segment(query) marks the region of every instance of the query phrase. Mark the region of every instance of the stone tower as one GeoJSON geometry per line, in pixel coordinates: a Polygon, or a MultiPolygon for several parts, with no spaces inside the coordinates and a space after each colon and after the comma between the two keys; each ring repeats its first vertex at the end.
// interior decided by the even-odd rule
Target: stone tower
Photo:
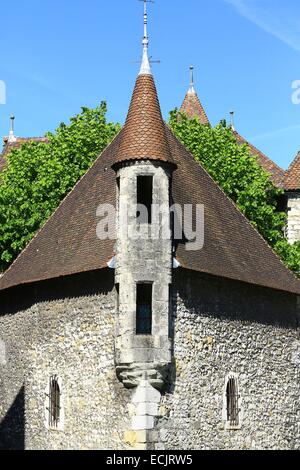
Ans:
{"type": "Polygon", "coordinates": [[[143,379],[158,390],[163,387],[171,359],[171,341],[169,333],[170,291],[172,280],[172,238],[170,216],[170,184],[173,171],[175,167],[171,156],[148,56],[147,14],[145,1],[143,52],[142,65],[135,86],[126,122],[122,132],[121,143],[113,167],[116,173],[117,195],[117,237],[115,263],[115,278],[118,301],[118,312],[116,338],[116,368],[118,377],[127,388],[137,387],[143,379]]]}
{"type": "Polygon", "coordinates": [[[285,193],[287,204],[287,214],[288,218],[287,231],[287,235],[288,239],[291,244],[300,241],[300,153],[299,151],[296,157],[290,166],[286,173],[285,180],[285,193]]]}

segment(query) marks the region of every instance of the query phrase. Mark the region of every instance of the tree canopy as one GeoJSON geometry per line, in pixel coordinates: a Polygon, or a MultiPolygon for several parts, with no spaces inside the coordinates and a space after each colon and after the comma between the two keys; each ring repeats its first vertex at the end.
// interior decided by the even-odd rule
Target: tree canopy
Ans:
{"type": "MultiPolygon", "coordinates": [[[[38,142],[25,142],[20,149],[13,149],[8,155],[8,165],[0,175],[0,271],[6,269],[52,214],[63,199],[109,143],[120,129],[120,124],[107,122],[106,115],[107,109],[104,101],[94,109],[82,108],[81,113],[72,118],[69,124],[62,123],[54,133],[47,133],[48,143],[38,142]]],[[[239,208],[284,261],[288,267],[300,276],[300,242],[290,246],[284,236],[284,229],[286,222],[286,214],[277,211],[278,199],[283,192],[275,187],[271,182],[268,174],[261,167],[246,145],[239,145],[230,129],[224,123],[212,128],[208,125],[202,125],[197,118],[190,119],[174,110],[170,114],[169,124],[174,133],[191,152],[197,161],[202,164],[227,195],[236,203],[239,208]]]]}
{"type": "Polygon", "coordinates": [[[275,187],[270,180],[270,176],[258,163],[256,157],[251,154],[246,144],[241,145],[237,143],[236,139],[231,130],[224,122],[213,128],[208,125],[202,125],[198,118],[191,119],[175,110],[170,113],[169,124],[174,133],[179,139],[191,152],[197,161],[201,163],[222,189],[235,203],[252,224],[281,257],[287,266],[299,275],[300,263],[300,244],[289,245],[284,235],[284,230],[286,223],[286,214],[277,210],[279,197],[284,193],[275,187]]]}
{"type": "Polygon", "coordinates": [[[106,115],[107,109],[104,101],[99,106],[94,109],[82,108],[81,113],[72,118],[69,124],[62,123],[54,133],[46,133],[49,143],[36,142],[32,141],[23,144],[20,149],[13,149],[8,155],[8,165],[0,175],[0,271],[6,269],[9,265],[51,215],[63,199],[109,143],[120,129],[120,125],[107,122],[106,115]]]}

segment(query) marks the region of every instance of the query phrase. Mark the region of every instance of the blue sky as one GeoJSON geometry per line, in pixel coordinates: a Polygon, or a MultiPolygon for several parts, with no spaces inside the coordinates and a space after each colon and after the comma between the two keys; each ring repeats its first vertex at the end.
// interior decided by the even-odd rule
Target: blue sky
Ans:
{"type": "MultiPolygon", "coordinates": [[[[150,52],[154,59],[160,59],[162,64],[153,66],[163,114],[167,117],[168,111],[181,104],[188,86],[188,68],[191,63],[195,66],[196,89],[213,125],[226,116],[232,108],[236,111],[236,127],[238,131],[285,169],[300,148],[300,106],[292,103],[292,83],[300,78],[300,0],[188,0],[157,0],[149,9],[150,52]]],[[[6,105],[0,104],[0,135],[7,135],[10,112],[16,114],[16,134],[20,136],[35,136],[42,135],[78,112],[83,105],[93,107],[102,100],[108,101],[109,118],[115,121],[124,122],[139,65],[133,62],[141,57],[142,21],[142,4],[136,0],[42,0],[1,0],[1,16],[0,45],[1,49],[0,80],[5,82],[7,91],[6,105]]]]}

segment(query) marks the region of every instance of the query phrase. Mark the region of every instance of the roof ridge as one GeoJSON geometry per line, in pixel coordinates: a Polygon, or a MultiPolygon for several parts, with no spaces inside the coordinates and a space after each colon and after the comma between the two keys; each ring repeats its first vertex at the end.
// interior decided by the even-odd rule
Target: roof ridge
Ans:
{"type": "Polygon", "coordinates": [[[46,226],[54,217],[69,196],[75,191],[77,187],[88,174],[91,169],[98,161],[102,156],[102,155],[118,137],[122,133],[122,127],[112,140],[103,150],[98,156],[93,163],[82,176],[77,182],[71,190],[62,200],[58,206],[51,215],[38,230],[34,236],[27,244],[17,257],[9,267],[4,273],[0,274],[0,291],[1,289],[1,281],[7,273],[9,273],[21,256],[25,253],[40,234],[46,226]]]}
{"type": "Polygon", "coordinates": [[[285,174],[285,189],[287,190],[291,190],[291,191],[300,189],[300,151],[299,151],[294,159],[291,163],[288,169],[285,174]]]}
{"type": "Polygon", "coordinates": [[[255,155],[258,158],[262,160],[257,162],[262,166],[265,171],[270,174],[272,183],[278,188],[283,189],[284,187],[284,182],[286,171],[270,158],[263,152],[251,143],[245,138],[237,131],[233,130],[233,134],[236,138],[238,143],[247,145],[251,153],[255,155]],[[272,169],[267,167],[269,163],[273,168],[273,172],[272,169]]]}
{"type": "Polygon", "coordinates": [[[273,249],[264,238],[260,233],[257,228],[253,225],[251,223],[242,211],[238,207],[236,203],[231,199],[219,185],[212,177],[201,163],[197,161],[193,155],[177,137],[172,130],[170,126],[166,124],[168,128],[177,140],[179,144],[183,147],[190,156],[193,161],[200,165],[202,169],[213,183],[214,183],[227,199],[241,215],[251,229],[253,229],[273,255],[275,255],[285,269],[287,271],[292,274],[294,278],[299,284],[300,289],[300,281],[293,271],[292,271],[285,265],[283,261],[280,257],[273,249]]]}

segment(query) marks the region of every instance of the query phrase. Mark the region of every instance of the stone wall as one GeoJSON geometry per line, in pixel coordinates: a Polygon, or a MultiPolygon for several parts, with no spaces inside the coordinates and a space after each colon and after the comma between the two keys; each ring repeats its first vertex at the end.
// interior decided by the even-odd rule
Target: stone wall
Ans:
{"type": "Polygon", "coordinates": [[[104,271],[55,281],[10,291],[9,296],[0,295],[0,338],[5,348],[0,365],[0,448],[55,449],[125,449],[124,433],[130,426],[127,406],[130,402],[130,394],[116,378],[114,356],[115,302],[113,271],[104,271]],[[64,428],[62,432],[49,430],[45,425],[46,396],[49,377],[57,373],[62,385],[64,428]]]}
{"type": "Polygon", "coordinates": [[[296,298],[279,292],[248,286],[178,269],[175,276],[173,305],[174,361],[172,380],[162,398],[160,411],[153,437],[157,448],[178,449],[299,449],[300,397],[300,344],[297,329],[298,324],[296,298]],[[225,377],[233,372],[238,377],[241,409],[241,430],[225,431],[224,409],[225,377]]]}
{"type": "Polygon", "coordinates": [[[300,192],[296,192],[294,193],[287,193],[287,198],[288,220],[287,235],[290,243],[294,243],[300,240],[300,192]]]}
{"type": "Polygon", "coordinates": [[[16,289],[0,295],[0,448],[55,449],[131,449],[135,448],[164,449],[299,449],[300,397],[299,383],[300,349],[298,326],[299,308],[295,296],[179,269],[174,271],[172,325],[173,347],[173,361],[168,383],[159,403],[159,393],[150,387],[145,379],[138,389],[127,390],[116,377],[114,344],[116,309],[113,270],[105,270],[16,289]],[[46,395],[49,376],[57,373],[62,385],[64,419],[62,431],[49,430],[45,424],[46,395]],[[224,411],[225,378],[232,373],[238,378],[241,410],[241,428],[235,431],[225,430],[224,411]],[[143,430],[140,421],[150,423],[143,430]]]}

